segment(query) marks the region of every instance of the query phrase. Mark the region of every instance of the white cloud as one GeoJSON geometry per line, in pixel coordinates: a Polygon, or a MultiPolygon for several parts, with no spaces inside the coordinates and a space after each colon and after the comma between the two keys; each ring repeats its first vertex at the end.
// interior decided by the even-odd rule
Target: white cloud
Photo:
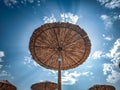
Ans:
{"type": "Polygon", "coordinates": [[[89,71],[87,71],[82,73],[81,74],[81,75],[86,76],[93,75],[93,73],[89,71]]]}
{"type": "Polygon", "coordinates": [[[112,19],[110,16],[104,14],[100,16],[100,17],[103,21],[105,25],[106,28],[108,28],[112,27],[113,24],[112,19]]]}
{"type": "Polygon", "coordinates": [[[120,0],[96,0],[98,1],[102,4],[100,5],[103,5],[107,8],[111,9],[120,8],[120,0]]]}
{"type": "Polygon", "coordinates": [[[65,71],[63,75],[62,76],[62,83],[65,85],[71,85],[75,84],[78,80],[79,77],[82,76],[86,76],[93,75],[93,73],[89,71],[83,72],[81,73],[76,71],[72,72],[65,71]]]}
{"type": "Polygon", "coordinates": [[[60,15],[62,20],[60,21],[64,22],[68,22],[71,23],[76,24],[79,18],[77,15],[73,15],[72,13],[63,13],[60,15]]]}
{"type": "Polygon", "coordinates": [[[110,41],[112,40],[112,36],[109,35],[107,36],[104,34],[102,35],[105,40],[110,41]]]}
{"type": "Polygon", "coordinates": [[[0,65],[0,70],[3,66],[4,65],[0,65]]]}
{"type": "Polygon", "coordinates": [[[37,0],[37,6],[40,6],[40,0],[37,0]]]}
{"type": "Polygon", "coordinates": [[[113,39],[109,36],[108,36],[103,39],[110,41],[113,39]]]}
{"type": "Polygon", "coordinates": [[[2,58],[0,58],[0,62],[3,62],[2,58]]]}
{"type": "Polygon", "coordinates": [[[61,21],[62,22],[68,22],[74,24],[76,24],[79,18],[79,16],[77,15],[75,15],[71,13],[64,13],[60,14],[60,20],[57,19],[54,15],[53,13],[51,17],[45,16],[44,15],[43,21],[44,19],[44,23],[49,23],[61,21]]]}
{"type": "Polygon", "coordinates": [[[5,56],[3,51],[0,51],[0,62],[3,62],[2,57],[4,57],[5,56]]]}
{"type": "Polygon", "coordinates": [[[115,42],[112,49],[109,51],[110,52],[106,54],[106,58],[107,57],[112,60],[110,60],[111,62],[112,63],[107,63],[103,64],[103,71],[104,75],[107,75],[107,77],[106,81],[111,83],[115,83],[119,81],[120,79],[120,72],[117,70],[119,70],[120,56],[120,38],[118,38],[115,42]]]}
{"type": "Polygon", "coordinates": [[[99,59],[103,56],[103,52],[101,51],[95,51],[92,56],[94,60],[95,59],[99,59]]]}
{"type": "Polygon", "coordinates": [[[5,5],[9,7],[12,7],[18,3],[18,1],[16,0],[3,0],[5,5]]]}
{"type": "Polygon", "coordinates": [[[106,81],[110,83],[115,83],[119,81],[120,79],[120,72],[116,70],[116,68],[114,64],[112,63],[106,63],[104,64],[103,65],[103,71],[104,75],[107,75],[106,81]]]}
{"type": "Polygon", "coordinates": [[[33,3],[35,1],[33,0],[28,0],[29,3],[33,3]]]}
{"type": "Polygon", "coordinates": [[[108,75],[106,74],[109,73],[113,70],[113,66],[115,65],[108,63],[104,63],[103,66],[103,71],[104,75],[108,75]]]}
{"type": "Polygon", "coordinates": [[[31,69],[34,65],[35,67],[40,66],[40,65],[33,60],[32,61],[32,57],[30,56],[25,56],[24,59],[24,63],[23,61],[24,64],[29,66],[31,69]]]}
{"type": "Polygon", "coordinates": [[[57,79],[58,73],[56,70],[52,70],[44,68],[42,70],[46,72],[47,72],[48,77],[49,76],[53,76],[56,80],[57,79]]]}
{"type": "Polygon", "coordinates": [[[120,79],[120,72],[113,70],[112,69],[111,74],[109,74],[106,80],[108,81],[106,82],[114,83],[118,82],[120,79]]]}
{"type": "Polygon", "coordinates": [[[4,56],[4,52],[2,51],[0,51],[0,58],[4,56]]]}
{"type": "Polygon", "coordinates": [[[92,68],[94,66],[90,65],[85,66],[88,68],[92,68]]]}
{"type": "Polygon", "coordinates": [[[37,6],[40,6],[40,0],[3,0],[4,4],[8,7],[12,8],[15,7],[19,7],[23,5],[27,5],[27,3],[31,4],[35,3],[33,4],[37,4],[37,6]]]}
{"type": "Polygon", "coordinates": [[[55,19],[54,15],[53,13],[51,17],[44,16],[43,21],[44,19],[44,23],[49,23],[56,22],[56,17],[55,19]]]}
{"type": "Polygon", "coordinates": [[[51,69],[48,70],[53,74],[56,74],[57,76],[57,71],[53,70],[49,70],[51,69]]]}
{"type": "Polygon", "coordinates": [[[116,20],[120,20],[120,15],[117,14],[113,16],[113,19],[116,20]]]}
{"type": "Polygon", "coordinates": [[[119,70],[120,56],[120,38],[118,38],[115,42],[113,46],[109,51],[107,54],[106,52],[106,54],[101,51],[97,51],[92,55],[93,57],[93,59],[98,59],[102,57],[106,57],[110,59],[110,63],[104,63],[103,66],[103,74],[107,76],[106,81],[110,83],[115,83],[119,81],[120,81],[120,74],[119,70]]]}
{"type": "Polygon", "coordinates": [[[108,29],[112,27],[114,23],[115,22],[119,20],[120,20],[120,15],[116,13],[110,15],[102,14],[100,17],[100,18],[103,22],[105,26],[105,29],[108,29]]]}
{"type": "MultiPolygon", "coordinates": [[[[5,65],[5,66],[1,64],[0,65],[0,77],[8,77],[12,79],[14,79],[14,77],[8,72],[4,70],[3,71],[3,67],[7,67],[6,68],[9,66],[5,65]]],[[[0,51],[0,63],[3,62],[2,57],[6,56],[5,55],[3,51],[0,51]]]]}
{"type": "Polygon", "coordinates": [[[101,2],[102,5],[108,2],[110,0],[97,0],[97,1],[101,2]]]}
{"type": "Polygon", "coordinates": [[[10,79],[14,79],[14,78],[11,74],[4,70],[0,70],[0,77],[9,77],[10,79]]]}
{"type": "Polygon", "coordinates": [[[4,70],[1,70],[0,73],[0,77],[6,76],[10,76],[10,74],[4,70]]]}
{"type": "Polygon", "coordinates": [[[76,83],[77,79],[80,75],[80,73],[78,73],[75,71],[71,73],[70,73],[67,71],[63,74],[62,79],[62,83],[66,85],[72,85],[76,83]]]}
{"type": "Polygon", "coordinates": [[[118,56],[120,49],[120,38],[116,40],[113,47],[110,51],[110,54],[113,59],[116,55],[118,58],[118,56]]]}
{"type": "Polygon", "coordinates": [[[111,57],[111,60],[117,67],[120,62],[120,38],[116,40],[113,47],[110,51],[110,52],[106,54],[110,59],[111,57]]]}
{"type": "Polygon", "coordinates": [[[120,0],[111,0],[111,1],[105,4],[105,7],[112,9],[116,8],[120,8],[120,0]]]}

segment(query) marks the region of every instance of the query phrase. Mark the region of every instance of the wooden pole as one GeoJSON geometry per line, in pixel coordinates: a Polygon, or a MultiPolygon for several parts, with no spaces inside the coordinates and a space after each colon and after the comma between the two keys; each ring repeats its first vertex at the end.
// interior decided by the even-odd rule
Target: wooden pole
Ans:
{"type": "Polygon", "coordinates": [[[61,87],[61,67],[60,69],[61,65],[61,62],[62,61],[58,60],[58,90],[62,90],[61,87]]]}

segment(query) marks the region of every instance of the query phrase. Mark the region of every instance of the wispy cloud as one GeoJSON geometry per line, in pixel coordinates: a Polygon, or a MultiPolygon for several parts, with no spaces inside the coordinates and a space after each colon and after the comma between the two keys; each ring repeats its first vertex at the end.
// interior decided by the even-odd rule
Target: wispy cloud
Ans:
{"type": "Polygon", "coordinates": [[[119,70],[120,56],[120,38],[118,38],[114,43],[112,48],[106,53],[105,53],[102,51],[95,51],[92,56],[93,59],[108,58],[110,62],[108,63],[104,63],[103,66],[103,74],[107,76],[106,81],[110,83],[115,83],[119,81],[120,81],[120,74],[119,70]]]}
{"type": "Polygon", "coordinates": [[[120,15],[117,13],[115,13],[110,15],[102,14],[100,17],[100,18],[103,22],[105,26],[105,29],[110,29],[112,26],[113,28],[113,26],[115,22],[120,20],[120,15]]]}
{"type": "Polygon", "coordinates": [[[115,83],[119,81],[120,79],[120,72],[115,69],[115,65],[111,63],[107,63],[103,64],[103,69],[104,75],[107,75],[106,81],[111,83],[115,83]]]}
{"type": "MultiPolygon", "coordinates": [[[[93,73],[90,71],[85,71],[81,72],[75,71],[62,71],[62,75],[61,76],[62,80],[62,84],[65,85],[72,85],[76,83],[79,79],[80,76],[86,76],[84,77],[93,76],[93,73]]],[[[54,76],[54,80],[55,79],[59,78],[57,76],[58,72],[53,70],[42,69],[45,70],[46,70],[49,76],[54,76]]]]}
{"type": "Polygon", "coordinates": [[[9,77],[11,79],[15,78],[10,74],[12,73],[10,73],[5,70],[4,71],[4,67],[7,67],[7,65],[5,66],[3,65],[4,61],[5,60],[1,60],[3,59],[1,58],[5,56],[4,51],[0,51],[0,78],[5,77],[9,77]]]}
{"type": "Polygon", "coordinates": [[[103,66],[103,71],[104,75],[107,75],[107,72],[111,72],[113,70],[112,66],[113,68],[113,64],[111,63],[104,63],[103,66]]]}
{"type": "Polygon", "coordinates": [[[24,62],[22,62],[26,65],[28,65],[28,67],[32,68],[34,66],[36,67],[41,66],[33,60],[32,61],[32,57],[30,56],[25,56],[24,58],[24,62]]]}
{"type": "Polygon", "coordinates": [[[103,34],[104,35],[102,35],[105,40],[110,41],[114,38],[112,36],[103,34]]]}
{"type": "Polygon", "coordinates": [[[72,13],[63,13],[59,16],[61,16],[61,21],[63,22],[67,22],[71,23],[76,24],[79,18],[77,15],[73,15],[72,13]]]}
{"type": "Polygon", "coordinates": [[[102,4],[100,5],[103,5],[107,8],[111,9],[120,8],[120,0],[96,0],[98,1],[102,4]]]}
{"type": "Polygon", "coordinates": [[[10,74],[4,70],[3,70],[1,71],[0,72],[0,77],[7,76],[11,75],[10,74]]]}
{"type": "Polygon", "coordinates": [[[0,70],[0,78],[4,78],[2,77],[6,78],[6,77],[10,79],[14,79],[14,77],[8,72],[4,70],[0,70]]]}
{"type": "Polygon", "coordinates": [[[4,52],[2,51],[0,51],[0,58],[4,56],[4,52]]]}
{"type": "Polygon", "coordinates": [[[5,56],[3,51],[0,51],[0,69],[2,69],[3,65],[1,63],[3,62],[2,57],[4,57],[5,56]]]}
{"type": "Polygon", "coordinates": [[[117,14],[112,17],[116,20],[120,20],[120,15],[118,14],[117,14]]]}
{"type": "Polygon", "coordinates": [[[103,21],[105,25],[106,29],[112,27],[113,23],[112,18],[109,16],[104,14],[100,16],[100,17],[103,21]]]}
{"type": "Polygon", "coordinates": [[[120,38],[116,40],[113,46],[113,48],[109,51],[110,52],[105,55],[110,58],[113,63],[114,63],[117,67],[120,62],[120,38]]]}
{"type": "Polygon", "coordinates": [[[2,57],[4,57],[5,56],[3,51],[0,51],[0,62],[3,62],[2,57]]]}
{"type": "Polygon", "coordinates": [[[72,85],[76,83],[77,79],[80,75],[81,74],[75,71],[71,73],[70,73],[67,71],[63,74],[62,79],[62,83],[66,85],[72,85]]]}
{"type": "Polygon", "coordinates": [[[51,17],[44,16],[43,21],[44,19],[44,23],[52,23],[57,21],[54,15],[53,13],[51,17]]]}
{"type": "Polygon", "coordinates": [[[40,0],[3,0],[3,1],[6,6],[11,8],[18,7],[29,4],[35,4],[36,5],[37,3],[37,6],[40,6],[40,0]]]}
{"type": "Polygon", "coordinates": [[[5,5],[9,7],[13,7],[13,6],[18,4],[18,1],[16,0],[3,0],[5,5]]]}
{"type": "Polygon", "coordinates": [[[92,58],[95,59],[99,59],[103,56],[103,52],[101,51],[96,51],[92,54],[92,58]]]}
{"type": "Polygon", "coordinates": [[[120,62],[120,38],[116,40],[113,46],[113,48],[109,51],[110,52],[106,54],[106,58],[107,57],[111,59],[111,63],[104,63],[103,65],[103,69],[104,75],[107,75],[107,80],[106,78],[107,82],[114,83],[115,83],[120,80],[120,72],[118,70],[119,66],[118,66],[120,62]]]}
{"type": "Polygon", "coordinates": [[[106,80],[108,81],[106,82],[114,83],[118,82],[120,79],[120,72],[116,71],[117,70],[113,70],[112,69],[111,74],[109,74],[106,80]]]}
{"type": "Polygon", "coordinates": [[[0,65],[0,70],[3,66],[4,65],[0,65]]]}
{"type": "Polygon", "coordinates": [[[96,0],[99,1],[102,5],[108,2],[110,0],[96,0]]]}
{"type": "Polygon", "coordinates": [[[34,0],[28,0],[29,3],[34,3],[34,0]]]}
{"type": "Polygon", "coordinates": [[[44,17],[43,19],[44,23],[49,23],[61,21],[62,22],[68,22],[74,24],[76,24],[78,22],[79,16],[77,15],[75,15],[69,12],[70,13],[61,13],[59,17],[60,17],[60,20],[57,19],[53,13],[49,18],[48,16],[44,16],[44,17]]]}
{"type": "Polygon", "coordinates": [[[78,80],[80,76],[88,76],[93,75],[93,73],[89,71],[83,72],[81,73],[76,71],[72,72],[65,71],[63,75],[62,76],[62,83],[65,85],[71,85],[75,84],[78,80]]]}

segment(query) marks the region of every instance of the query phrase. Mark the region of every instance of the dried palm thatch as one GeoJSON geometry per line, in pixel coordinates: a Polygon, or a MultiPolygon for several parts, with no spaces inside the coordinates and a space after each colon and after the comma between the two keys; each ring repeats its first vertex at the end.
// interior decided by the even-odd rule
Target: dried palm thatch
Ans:
{"type": "Polygon", "coordinates": [[[77,67],[78,66],[84,62],[87,58],[90,52],[91,46],[91,44],[88,36],[86,32],[77,25],[72,24],[68,23],[48,23],[36,29],[33,33],[30,39],[29,48],[32,55],[32,58],[38,63],[42,66],[47,68],[50,69],[58,70],[58,58],[62,58],[62,61],[60,67],[61,70],[65,70],[77,67]]]}
{"type": "Polygon", "coordinates": [[[94,86],[88,89],[89,90],[115,90],[115,87],[110,85],[94,85],[94,86]]]}
{"type": "Polygon", "coordinates": [[[44,82],[37,83],[32,85],[31,88],[33,90],[56,90],[57,88],[57,84],[52,82],[46,81],[44,82]]]}
{"type": "Polygon", "coordinates": [[[16,90],[18,89],[7,80],[0,80],[0,90],[16,90]]]}

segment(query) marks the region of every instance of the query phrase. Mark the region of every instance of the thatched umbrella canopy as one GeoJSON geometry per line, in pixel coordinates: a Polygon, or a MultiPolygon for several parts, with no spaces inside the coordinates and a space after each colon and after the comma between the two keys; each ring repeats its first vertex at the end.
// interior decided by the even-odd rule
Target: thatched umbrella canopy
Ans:
{"type": "Polygon", "coordinates": [[[16,90],[18,89],[7,80],[0,80],[0,90],[16,90]]]}
{"type": "Polygon", "coordinates": [[[30,41],[29,48],[32,55],[32,58],[37,62],[44,67],[48,68],[49,69],[58,70],[58,58],[62,58],[61,67],[60,65],[61,70],[65,70],[77,67],[78,66],[84,62],[87,58],[90,52],[91,46],[91,45],[90,41],[86,32],[77,25],[72,24],[68,23],[48,23],[50,24],[46,24],[36,29],[33,33],[30,39],[30,41]]]}
{"type": "Polygon", "coordinates": [[[91,87],[87,90],[115,90],[115,87],[110,85],[95,85],[91,87]]]}
{"type": "Polygon", "coordinates": [[[50,23],[43,25],[35,30],[32,35],[30,39],[30,41],[29,48],[32,55],[32,58],[38,63],[44,67],[48,68],[49,69],[58,70],[58,90],[61,90],[61,70],[65,70],[77,67],[85,61],[89,55],[91,47],[91,43],[87,34],[84,30],[77,25],[72,24],[68,23],[50,23]]]}
{"type": "Polygon", "coordinates": [[[31,89],[34,90],[56,90],[57,88],[57,84],[52,82],[46,81],[44,82],[36,83],[31,86],[31,89]]]}

